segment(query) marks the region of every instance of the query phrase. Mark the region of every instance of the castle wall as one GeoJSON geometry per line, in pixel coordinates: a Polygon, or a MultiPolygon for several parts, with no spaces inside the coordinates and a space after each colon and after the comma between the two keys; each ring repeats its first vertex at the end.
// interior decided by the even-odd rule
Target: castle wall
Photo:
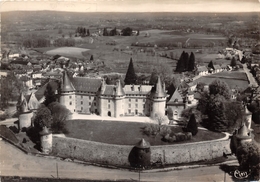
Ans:
{"type": "MultiPolygon", "coordinates": [[[[53,137],[53,154],[60,157],[76,159],[89,162],[106,164],[111,165],[130,166],[128,159],[129,155],[131,151],[134,146],[119,145],[115,145],[102,143],[83,140],[71,138],[67,138],[53,137]]],[[[230,153],[230,139],[219,139],[221,140],[216,140],[201,142],[183,144],[179,144],[158,146],[151,146],[151,163],[172,164],[184,163],[193,162],[204,160],[208,160],[223,156],[223,152],[230,153]]]]}
{"type": "Polygon", "coordinates": [[[69,92],[71,93],[66,93],[65,95],[65,93],[60,96],[60,103],[65,106],[72,112],[75,112],[76,110],[75,104],[76,100],[76,98],[74,97],[76,97],[74,92],[69,92]]]}
{"type": "Polygon", "coordinates": [[[126,96],[124,103],[125,101],[125,108],[124,106],[125,114],[126,115],[145,115],[145,108],[147,107],[146,104],[146,97],[140,96],[128,96],[127,98],[126,96]]]}
{"type": "Polygon", "coordinates": [[[95,112],[97,108],[97,100],[95,95],[76,95],[76,112],[81,113],[95,113],[95,112]]]}

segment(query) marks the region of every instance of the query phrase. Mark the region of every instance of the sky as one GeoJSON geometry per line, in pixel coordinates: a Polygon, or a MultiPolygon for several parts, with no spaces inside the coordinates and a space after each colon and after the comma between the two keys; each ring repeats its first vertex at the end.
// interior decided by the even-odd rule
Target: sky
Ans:
{"type": "Polygon", "coordinates": [[[59,11],[82,12],[260,12],[260,0],[7,0],[1,0],[0,5],[0,12],[13,11],[19,10],[21,11],[50,10],[59,11]]]}

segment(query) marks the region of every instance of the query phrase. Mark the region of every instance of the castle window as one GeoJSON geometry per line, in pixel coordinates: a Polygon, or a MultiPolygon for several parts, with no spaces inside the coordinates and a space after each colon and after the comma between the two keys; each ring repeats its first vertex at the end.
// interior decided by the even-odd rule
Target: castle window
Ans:
{"type": "Polygon", "coordinates": [[[72,102],[68,103],[71,105],[72,105],[72,102]]]}
{"type": "Polygon", "coordinates": [[[89,106],[91,106],[91,102],[89,102],[89,106]]]}
{"type": "Polygon", "coordinates": [[[83,96],[81,96],[81,99],[83,99],[83,96]]]}
{"type": "Polygon", "coordinates": [[[175,110],[174,115],[178,115],[178,111],[176,111],[175,110]]]}
{"type": "Polygon", "coordinates": [[[138,104],[135,104],[135,107],[138,108],[138,104]]]}
{"type": "Polygon", "coordinates": [[[138,102],[138,99],[135,99],[136,102],[138,102]]]}
{"type": "Polygon", "coordinates": [[[145,102],[145,99],[143,99],[143,102],[145,102]]]}
{"type": "Polygon", "coordinates": [[[110,109],[110,104],[108,104],[108,109],[110,109]]]}
{"type": "Polygon", "coordinates": [[[143,104],[143,108],[145,108],[145,104],[143,104]]]}
{"type": "Polygon", "coordinates": [[[131,102],[131,99],[129,99],[129,102],[131,102]]]}
{"type": "Polygon", "coordinates": [[[83,101],[81,101],[81,105],[83,105],[83,101]]]}
{"type": "Polygon", "coordinates": [[[94,106],[96,106],[96,103],[94,101],[94,106]]]}
{"type": "Polygon", "coordinates": [[[91,96],[89,96],[89,99],[91,99],[91,96]]]}
{"type": "Polygon", "coordinates": [[[81,111],[83,111],[83,107],[81,107],[81,111]]]}
{"type": "Polygon", "coordinates": [[[129,108],[131,108],[131,104],[129,104],[129,108]]]}
{"type": "Polygon", "coordinates": [[[69,96],[70,99],[73,97],[69,96]]]}
{"type": "Polygon", "coordinates": [[[128,111],[129,115],[131,112],[130,108],[128,111]]]}

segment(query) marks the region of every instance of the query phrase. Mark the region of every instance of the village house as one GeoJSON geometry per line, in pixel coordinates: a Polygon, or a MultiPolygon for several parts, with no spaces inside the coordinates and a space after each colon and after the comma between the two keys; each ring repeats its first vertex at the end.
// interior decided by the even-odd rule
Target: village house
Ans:
{"type": "Polygon", "coordinates": [[[208,68],[205,66],[199,66],[197,69],[198,75],[204,76],[208,74],[208,68]]]}

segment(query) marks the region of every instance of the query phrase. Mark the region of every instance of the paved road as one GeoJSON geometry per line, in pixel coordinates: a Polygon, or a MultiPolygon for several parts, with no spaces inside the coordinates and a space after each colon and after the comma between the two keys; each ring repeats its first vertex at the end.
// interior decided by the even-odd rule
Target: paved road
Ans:
{"type": "MultiPolygon", "coordinates": [[[[59,178],[91,179],[94,180],[139,180],[139,175],[137,172],[133,172],[126,170],[110,169],[88,165],[78,164],[70,162],[62,161],[60,160],[34,156],[25,154],[13,146],[6,142],[2,140],[0,143],[0,171],[2,176],[17,176],[40,177],[57,177],[56,163],[58,166],[58,172],[59,178]]],[[[193,169],[189,169],[173,171],[155,172],[149,172],[141,173],[141,181],[189,181],[224,181],[224,175],[225,177],[225,182],[232,182],[231,176],[227,174],[220,170],[218,166],[213,166],[211,167],[204,167],[193,169]]]]}

